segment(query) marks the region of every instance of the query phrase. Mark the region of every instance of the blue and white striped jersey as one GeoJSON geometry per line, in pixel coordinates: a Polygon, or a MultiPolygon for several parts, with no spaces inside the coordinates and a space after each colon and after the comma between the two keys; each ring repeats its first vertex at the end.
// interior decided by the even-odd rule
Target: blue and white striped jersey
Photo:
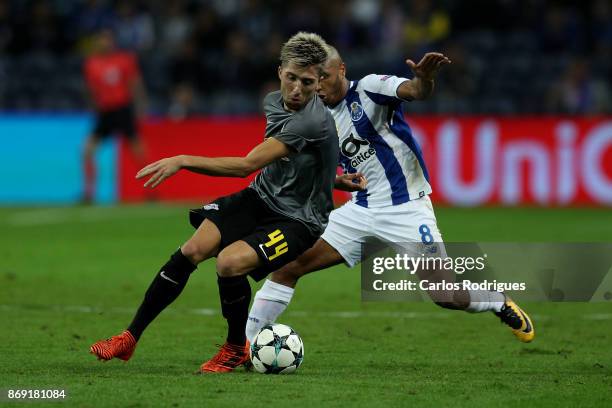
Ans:
{"type": "Polygon", "coordinates": [[[351,81],[347,94],[343,100],[330,110],[337,125],[340,147],[339,161],[346,172],[362,172],[368,180],[367,190],[352,193],[352,201],[361,206],[371,208],[382,207],[401,204],[422,197],[431,193],[428,174],[420,148],[403,116],[401,105],[402,101],[397,95],[397,87],[407,79],[389,75],[370,74],[359,81],[351,81]]]}

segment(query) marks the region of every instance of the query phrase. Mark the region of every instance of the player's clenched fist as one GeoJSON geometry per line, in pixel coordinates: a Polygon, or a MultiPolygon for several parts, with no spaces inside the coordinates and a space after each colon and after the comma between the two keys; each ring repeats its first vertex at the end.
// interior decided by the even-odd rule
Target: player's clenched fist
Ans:
{"type": "Polygon", "coordinates": [[[367,180],[364,174],[360,172],[355,173],[345,174],[336,176],[335,184],[335,188],[339,190],[348,191],[346,192],[362,191],[366,189],[367,185],[367,180]]]}

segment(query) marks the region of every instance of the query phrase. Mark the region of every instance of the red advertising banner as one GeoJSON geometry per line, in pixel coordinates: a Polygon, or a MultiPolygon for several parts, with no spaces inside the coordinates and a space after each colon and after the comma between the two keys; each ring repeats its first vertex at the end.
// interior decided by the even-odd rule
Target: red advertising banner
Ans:
{"type": "MultiPolygon", "coordinates": [[[[150,121],[141,124],[140,133],[145,145],[148,162],[181,154],[208,156],[243,156],[249,152],[251,148],[262,141],[265,127],[265,120],[251,119],[223,118],[219,119],[198,119],[176,122],[168,120],[150,121]]],[[[143,188],[144,181],[135,180],[134,176],[142,164],[136,163],[126,143],[122,143],[119,153],[119,174],[118,178],[119,200],[124,201],[142,201],[150,196],[162,200],[183,200],[204,202],[216,197],[229,194],[247,186],[254,176],[246,179],[204,176],[184,171],[165,181],[153,191],[149,192],[143,188]]]]}
{"type": "MultiPolygon", "coordinates": [[[[433,117],[409,117],[408,122],[421,146],[431,178],[434,202],[452,205],[521,205],[525,204],[547,206],[590,205],[612,205],[612,118],[557,118],[433,117]]],[[[164,121],[143,123],[141,133],[147,147],[149,161],[180,154],[216,156],[242,156],[262,140],[265,126],[264,118],[232,119],[197,119],[179,122],[164,121]]],[[[251,179],[215,178],[184,172],[166,181],[156,189],[154,196],[159,199],[204,201],[245,188],[251,179]]],[[[123,144],[119,156],[119,196],[122,201],[142,200],[147,197],[140,181],[133,180],[138,167],[123,144]]],[[[342,200],[345,196],[340,192],[336,198],[342,200]]]]}
{"type": "Polygon", "coordinates": [[[409,120],[415,136],[419,139],[433,179],[434,200],[454,205],[476,205],[491,204],[514,205],[529,204],[547,206],[588,205],[612,205],[612,119],[520,118],[497,118],[473,117],[459,119],[445,118],[421,118],[409,120]]]}

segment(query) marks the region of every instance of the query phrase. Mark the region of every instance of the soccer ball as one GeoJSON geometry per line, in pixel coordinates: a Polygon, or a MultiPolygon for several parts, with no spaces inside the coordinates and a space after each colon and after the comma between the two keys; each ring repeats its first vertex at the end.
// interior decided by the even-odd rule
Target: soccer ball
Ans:
{"type": "Polygon", "coordinates": [[[304,352],[303,342],[299,336],[291,327],[281,324],[273,324],[263,327],[254,339],[250,347],[250,356],[252,364],[256,371],[266,374],[288,374],[293,372],[299,367],[303,360],[304,352]]]}

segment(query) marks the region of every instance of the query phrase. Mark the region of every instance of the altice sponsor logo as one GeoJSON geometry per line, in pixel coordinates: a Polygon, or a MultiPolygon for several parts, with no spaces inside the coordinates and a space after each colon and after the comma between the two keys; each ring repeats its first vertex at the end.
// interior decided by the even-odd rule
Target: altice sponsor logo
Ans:
{"type": "Polygon", "coordinates": [[[356,169],[358,166],[376,155],[376,150],[372,147],[368,141],[354,136],[352,133],[350,136],[343,141],[341,145],[341,150],[343,155],[351,159],[351,166],[356,169]]]}

